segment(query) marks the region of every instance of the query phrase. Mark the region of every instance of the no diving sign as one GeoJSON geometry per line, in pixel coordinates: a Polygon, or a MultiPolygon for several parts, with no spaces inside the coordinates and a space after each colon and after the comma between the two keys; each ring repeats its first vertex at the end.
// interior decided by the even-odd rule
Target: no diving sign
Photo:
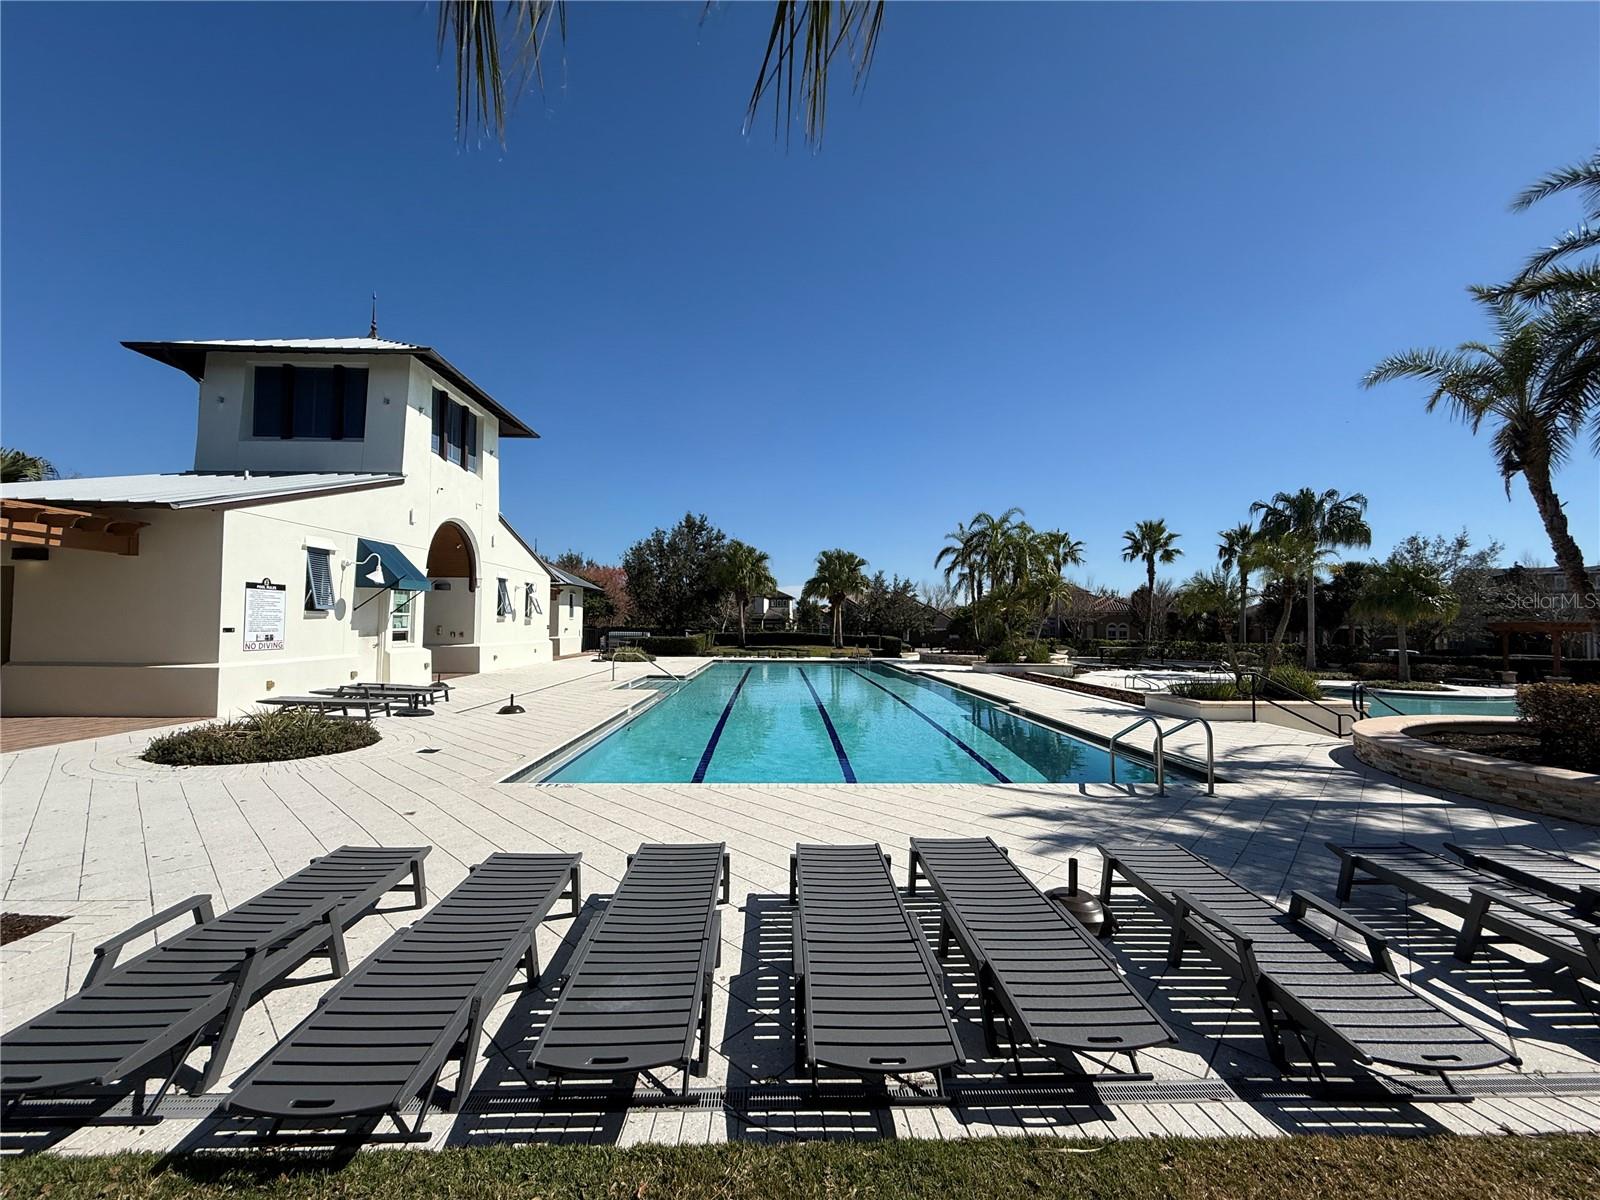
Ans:
{"type": "Polygon", "coordinates": [[[243,650],[248,651],[267,651],[283,649],[285,644],[287,611],[286,585],[274,584],[268,577],[258,582],[246,582],[243,629],[243,650]]]}

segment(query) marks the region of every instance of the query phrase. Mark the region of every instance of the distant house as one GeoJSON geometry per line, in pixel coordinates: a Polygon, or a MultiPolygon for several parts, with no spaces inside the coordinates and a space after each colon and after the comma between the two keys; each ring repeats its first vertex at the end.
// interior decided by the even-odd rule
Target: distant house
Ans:
{"type": "Polygon", "coordinates": [[[9,484],[0,489],[4,595],[0,599],[0,675],[5,715],[211,715],[236,711],[258,700],[356,680],[423,682],[440,673],[471,673],[546,661],[579,648],[583,581],[552,571],[499,515],[501,452],[506,440],[538,435],[430,347],[368,338],[129,343],[127,348],[187,374],[197,422],[193,471],[9,484]]]}
{"type": "Polygon", "coordinates": [[[1071,599],[1057,606],[1045,623],[1046,636],[1083,641],[1108,640],[1114,641],[1127,640],[1136,635],[1128,598],[1096,592],[1073,585],[1071,599]]]}
{"type": "Polygon", "coordinates": [[[767,595],[752,598],[746,612],[747,625],[757,628],[773,630],[786,630],[792,628],[795,614],[795,596],[780,590],[767,595]]]}

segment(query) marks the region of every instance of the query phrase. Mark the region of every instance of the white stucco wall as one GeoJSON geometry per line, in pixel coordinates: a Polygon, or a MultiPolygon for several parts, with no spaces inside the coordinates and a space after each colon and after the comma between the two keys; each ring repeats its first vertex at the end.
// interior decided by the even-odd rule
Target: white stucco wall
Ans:
{"type": "Polygon", "coordinates": [[[400,484],[226,510],[147,510],[138,557],[56,550],[47,563],[18,563],[12,630],[12,662],[4,668],[4,713],[231,715],[270,695],[288,695],[358,679],[421,682],[436,672],[478,672],[522,665],[551,657],[549,574],[500,522],[498,421],[413,359],[393,355],[337,361],[370,367],[365,438],[338,442],[250,438],[250,366],[298,359],[213,353],[200,392],[196,469],[404,473],[400,484]],[[392,542],[423,572],[432,535],[448,520],[467,531],[479,580],[475,591],[457,579],[449,592],[423,593],[414,602],[410,642],[394,642],[388,618],[395,594],[357,585],[357,539],[392,542]],[[432,388],[441,387],[480,418],[479,470],[469,471],[432,453],[432,388]],[[287,585],[288,616],[283,649],[247,652],[243,645],[244,584],[265,578],[287,585]],[[329,548],[336,603],[332,614],[303,611],[307,546],[329,548]],[[505,577],[512,591],[513,616],[496,616],[496,580],[505,577]],[[543,611],[524,621],[521,589],[531,581],[543,611]],[[157,665],[172,678],[151,681],[157,665]]]}

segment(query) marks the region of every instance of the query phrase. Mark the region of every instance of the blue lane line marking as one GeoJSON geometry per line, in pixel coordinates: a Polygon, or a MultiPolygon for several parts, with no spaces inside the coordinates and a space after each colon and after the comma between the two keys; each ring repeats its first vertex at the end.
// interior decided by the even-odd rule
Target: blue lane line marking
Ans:
{"type": "Polygon", "coordinates": [[[704,782],[705,776],[734,705],[745,683],[754,667],[747,667],[741,676],[723,710],[700,758],[692,779],[696,783],[704,782]]]}
{"type": "Polygon", "coordinates": [[[878,688],[921,718],[955,744],[994,777],[999,782],[1008,783],[1012,781],[959,737],[945,728],[904,698],[853,667],[848,667],[851,672],[873,686],[878,688]]]}
{"type": "Polygon", "coordinates": [[[828,713],[818,693],[803,668],[796,667],[810,692],[834,748],[845,782],[856,784],[857,780],[845,750],[828,713]]]}

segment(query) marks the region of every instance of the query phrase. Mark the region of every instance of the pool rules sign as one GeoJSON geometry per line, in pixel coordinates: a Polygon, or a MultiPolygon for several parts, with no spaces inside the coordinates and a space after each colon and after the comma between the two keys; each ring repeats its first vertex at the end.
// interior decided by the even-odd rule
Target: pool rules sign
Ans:
{"type": "Polygon", "coordinates": [[[286,585],[272,583],[269,577],[258,582],[245,582],[243,649],[247,651],[265,651],[282,650],[285,644],[287,613],[287,601],[286,585]]]}

